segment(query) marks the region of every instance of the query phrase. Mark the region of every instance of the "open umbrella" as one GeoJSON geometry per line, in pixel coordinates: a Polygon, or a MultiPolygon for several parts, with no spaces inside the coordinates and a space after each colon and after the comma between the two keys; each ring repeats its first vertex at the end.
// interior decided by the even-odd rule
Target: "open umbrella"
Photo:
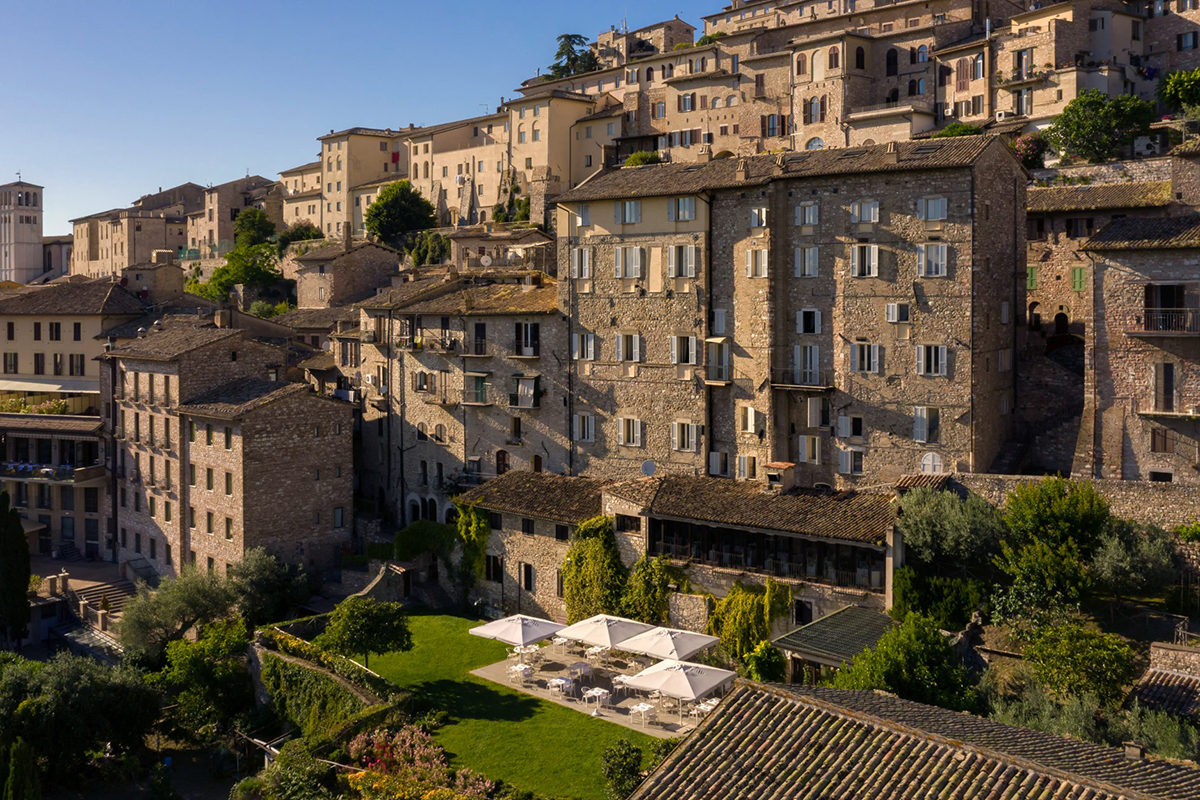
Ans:
{"type": "Polygon", "coordinates": [[[620,646],[620,650],[649,656],[660,659],[684,660],[720,640],[716,637],[685,630],[658,627],[644,632],[622,642],[620,646]]]}
{"type": "Polygon", "coordinates": [[[496,640],[517,646],[524,646],[535,643],[555,634],[563,628],[561,624],[538,618],[519,614],[504,618],[470,629],[469,633],[485,638],[496,640]]]}
{"type": "Polygon", "coordinates": [[[654,626],[621,617],[600,614],[561,629],[557,632],[560,637],[585,643],[594,646],[613,647],[634,636],[653,628],[654,626]]]}
{"type": "Polygon", "coordinates": [[[626,680],[626,686],[645,691],[656,691],[663,695],[679,699],[680,703],[680,718],[681,724],[683,717],[682,705],[684,700],[694,700],[706,696],[714,690],[733,681],[737,677],[735,672],[692,662],[665,660],[646,669],[626,680]]]}

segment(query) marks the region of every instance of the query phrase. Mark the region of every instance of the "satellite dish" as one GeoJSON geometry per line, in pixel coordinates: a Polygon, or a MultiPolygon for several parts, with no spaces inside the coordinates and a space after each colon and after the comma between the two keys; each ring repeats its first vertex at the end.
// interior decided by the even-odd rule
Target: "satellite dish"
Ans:
{"type": "Polygon", "coordinates": [[[641,467],[642,474],[648,477],[653,476],[656,471],[656,464],[651,460],[646,460],[641,467]]]}
{"type": "Polygon", "coordinates": [[[491,255],[483,255],[480,260],[481,265],[484,267],[490,267],[493,262],[491,255]]]}

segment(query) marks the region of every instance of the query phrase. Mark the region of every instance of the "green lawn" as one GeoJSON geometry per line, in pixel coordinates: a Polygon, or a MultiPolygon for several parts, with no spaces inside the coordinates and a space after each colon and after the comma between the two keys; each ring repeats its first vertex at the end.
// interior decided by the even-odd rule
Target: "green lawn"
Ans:
{"type": "Polygon", "coordinates": [[[608,745],[623,737],[646,749],[654,741],[651,737],[468,674],[470,670],[505,659],[505,645],[466,633],[480,622],[457,616],[426,614],[410,617],[414,646],[411,651],[372,658],[371,669],[415,694],[419,705],[448,711],[454,721],[436,733],[438,742],[446,749],[454,766],[470,768],[487,776],[545,796],[604,800],[600,763],[601,754],[608,745]]]}

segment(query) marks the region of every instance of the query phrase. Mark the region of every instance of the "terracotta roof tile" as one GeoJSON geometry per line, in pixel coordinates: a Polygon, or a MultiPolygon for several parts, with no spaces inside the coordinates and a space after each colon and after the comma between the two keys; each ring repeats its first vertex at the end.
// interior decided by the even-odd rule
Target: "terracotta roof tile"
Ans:
{"type": "Polygon", "coordinates": [[[601,511],[601,495],[605,482],[590,478],[564,476],[542,472],[510,471],[458,496],[457,501],[468,505],[475,504],[484,509],[575,524],[599,515],[601,511]]]}
{"type": "Polygon", "coordinates": [[[293,256],[293,260],[304,263],[326,263],[337,259],[348,253],[367,248],[375,248],[395,255],[399,264],[399,252],[389,247],[372,242],[363,242],[353,245],[347,250],[342,242],[333,242],[293,256]]]}
{"type": "Polygon", "coordinates": [[[1200,676],[1173,670],[1158,668],[1151,668],[1145,673],[1132,692],[1132,697],[1144,706],[1194,720],[1200,720],[1200,676]]]}
{"type": "Polygon", "coordinates": [[[358,311],[346,306],[335,306],[327,308],[301,308],[293,309],[271,319],[273,321],[297,330],[322,329],[331,329],[339,322],[357,321],[359,317],[358,311]]]}
{"type": "Polygon", "coordinates": [[[1200,767],[1163,761],[1127,759],[1121,750],[1015,727],[874,692],[813,687],[782,687],[743,683],[637,788],[631,800],[707,800],[711,798],[748,798],[802,800],[867,797],[1020,800],[1031,797],[1054,798],[1181,800],[1200,797],[1200,767]]]}
{"type": "Polygon", "coordinates": [[[1200,216],[1162,218],[1127,218],[1115,220],[1089,239],[1081,249],[1089,251],[1124,250],[1192,249],[1200,247],[1200,216]]]}
{"type": "Polygon", "coordinates": [[[1171,150],[1169,155],[1183,157],[1200,155],[1200,137],[1192,137],[1182,143],[1171,150]]]}
{"type": "Polygon", "coordinates": [[[902,490],[923,487],[939,490],[945,488],[950,481],[950,476],[946,474],[917,473],[901,476],[895,483],[895,489],[902,490]]]}
{"type": "Polygon", "coordinates": [[[680,476],[665,476],[660,478],[616,484],[608,490],[610,494],[638,503],[652,515],[771,531],[778,531],[829,539],[876,543],[882,542],[892,529],[896,512],[888,496],[852,492],[834,493],[798,489],[786,494],[766,493],[758,483],[702,477],[680,476]]]}
{"type": "Polygon", "coordinates": [[[890,145],[798,152],[740,158],[729,158],[703,163],[676,163],[619,169],[600,174],[560,196],[557,202],[568,203],[623,198],[652,197],[767,184],[772,180],[836,175],[970,167],[996,138],[987,136],[969,136],[922,142],[912,141],[895,143],[895,154],[889,153],[890,145]],[[738,165],[745,163],[748,177],[740,180],[737,174],[738,165]]]}
{"type": "Polygon", "coordinates": [[[252,378],[242,378],[207,391],[180,405],[180,411],[225,419],[235,419],[287,396],[310,392],[309,385],[301,383],[288,383],[252,378]]]}
{"type": "Polygon", "coordinates": [[[1039,187],[1029,189],[1027,193],[1027,211],[1031,213],[1047,213],[1064,211],[1163,207],[1170,204],[1172,198],[1171,181],[1140,181],[1131,182],[1074,186],[1039,187]]]}
{"type": "Polygon", "coordinates": [[[498,283],[486,285],[462,285],[456,289],[433,298],[421,299],[400,307],[405,314],[455,315],[475,316],[504,315],[551,314],[558,311],[557,289],[552,281],[547,281],[547,285],[539,286],[508,283],[498,283]]]}
{"type": "Polygon", "coordinates": [[[42,286],[19,290],[0,299],[0,315],[141,315],[145,310],[146,305],[129,291],[107,279],[101,279],[85,282],[52,283],[42,286]]]}
{"type": "Polygon", "coordinates": [[[0,431],[46,432],[67,434],[90,435],[99,433],[102,421],[96,416],[53,415],[47,414],[6,414],[0,414],[0,431]]]}
{"type": "Polygon", "coordinates": [[[171,360],[191,351],[229,338],[242,336],[242,331],[228,328],[215,328],[209,319],[205,325],[190,324],[184,320],[166,320],[162,328],[148,331],[145,336],[131,339],[110,350],[107,354],[114,357],[165,361],[171,360]]]}

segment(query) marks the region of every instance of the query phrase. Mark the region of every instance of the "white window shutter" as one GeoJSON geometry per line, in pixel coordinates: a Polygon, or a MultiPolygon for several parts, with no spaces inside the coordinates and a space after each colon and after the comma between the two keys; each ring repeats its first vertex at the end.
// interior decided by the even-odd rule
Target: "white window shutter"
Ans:
{"type": "Polygon", "coordinates": [[[668,272],[668,277],[673,278],[677,277],[678,273],[678,269],[676,261],[676,247],[668,245],[664,248],[666,252],[668,272]]]}
{"type": "Polygon", "coordinates": [[[811,457],[811,463],[818,464],[822,463],[821,458],[821,438],[818,436],[813,436],[811,442],[812,446],[811,457]]]}
{"type": "Polygon", "coordinates": [[[808,462],[809,444],[809,436],[800,434],[798,444],[798,461],[803,462],[808,462]]]}
{"type": "Polygon", "coordinates": [[[851,426],[850,417],[841,414],[837,419],[838,436],[843,438],[851,436],[851,426]]]}
{"type": "Polygon", "coordinates": [[[674,336],[670,336],[670,359],[672,364],[678,364],[678,337],[674,336]]]}
{"type": "Polygon", "coordinates": [[[801,277],[804,273],[804,248],[800,247],[796,247],[794,250],[794,277],[801,277]]]}
{"type": "Polygon", "coordinates": [[[586,278],[591,278],[592,272],[592,264],[593,248],[589,247],[583,251],[583,266],[581,277],[586,278]]]}
{"type": "Polygon", "coordinates": [[[579,226],[590,226],[590,207],[586,204],[582,204],[578,206],[579,212],[579,226]]]}
{"type": "Polygon", "coordinates": [[[689,441],[690,445],[689,450],[694,452],[698,449],[699,443],[699,426],[695,424],[688,424],[689,434],[689,441]]]}
{"type": "Polygon", "coordinates": [[[631,249],[632,263],[631,265],[632,271],[631,277],[638,278],[642,277],[641,267],[642,263],[642,247],[635,247],[631,249]]]}
{"type": "Polygon", "coordinates": [[[794,224],[799,226],[802,222],[802,214],[803,212],[802,205],[797,205],[794,210],[794,224]]]}
{"type": "Polygon", "coordinates": [[[851,469],[851,453],[847,450],[838,450],[838,472],[841,474],[849,474],[851,469]]]}
{"type": "Polygon", "coordinates": [[[927,274],[927,258],[926,245],[922,244],[917,246],[917,273],[919,277],[925,277],[927,274]]]}
{"type": "Polygon", "coordinates": [[[924,354],[925,345],[916,345],[916,373],[919,375],[924,375],[924,354]]]}
{"type": "Polygon", "coordinates": [[[689,336],[689,364],[699,364],[698,338],[694,336],[689,336]]]}
{"type": "Polygon", "coordinates": [[[641,446],[643,439],[643,433],[645,422],[638,420],[634,422],[635,446],[641,446]]]}
{"type": "Polygon", "coordinates": [[[894,323],[898,321],[898,303],[886,303],[885,310],[886,321],[890,323],[894,323]]]}
{"type": "Polygon", "coordinates": [[[927,437],[927,414],[926,407],[918,406],[914,408],[913,431],[913,439],[917,442],[925,442],[927,437]]]}
{"type": "Polygon", "coordinates": [[[754,252],[751,248],[746,251],[746,277],[753,277],[753,260],[754,252]]]}
{"type": "Polygon", "coordinates": [[[725,321],[726,316],[725,309],[714,309],[714,320],[713,325],[714,333],[720,335],[724,335],[726,330],[725,321]]]}
{"type": "Polygon", "coordinates": [[[761,274],[763,277],[767,277],[769,273],[769,251],[765,250],[760,250],[759,253],[761,270],[761,274]]]}
{"type": "Polygon", "coordinates": [[[679,432],[681,423],[673,422],[671,425],[671,448],[676,451],[680,449],[679,432]]]}
{"type": "Polygon", "coordinates": [[[917,216],[919,220],[926,220],[926,200],[923,198],[917,200],[917,216]]]}
{"type": "Polygon", "coordinates": [[[633,341],[633,351],[631,359],[634,362],[641,362],[642,344],[642,338],[639,334],[632,337],[633,341]]]}
{"type": "Polygon", "coordinates": [[[803,333],[803,317],[804,313],[803,310],[797,310],[796,313],[796,333],[803,333]]]}
{"type": "Polygon", "coordinates": [[[817,397],[810,397],[807,401],[807,421],[808,427],[813,428],[820,427],[821,415],[822,399],[817,397]]]}
{"type": "Polygon", "coordinates": [[[616,339],[616,347],[617,361],[621,362],[626,360],[626,356],[624,352],[624,338],[621,334],[617,334],[616,339]]]}
{"type": "Polygon", "coordinates": [[[625,436],[625,421],[622,417],[617,419],[618,429],[618,445],[626,445],[625,436]]]}
{"type": "Polygon", "coordinates": [[[818,334],[822,333],[822,328],[821,311],[819,310],[815,310],[814,319],[814,332],[818,334]]]}
{"type": "Polygon", "coordinates": [[[1008,324],[1009,320],[1009,310],[1010,306],[1008,301],[1002,301],[1000,310],[1001,322],[1003,324],[1008,324]]]}
{"type": "Polygon", "coordinates": [[[576,279],[580,277],[580,263],[582,255],[582,251],[578,248],[573,248],[571,252],[571,278],[576,279]]]}
{"type": "Polygon", "coordinates": [[[619,246],[614,248],[615,272],[615,277],[619,278],[623,277],[624,248],[619,246]]]}
{"type": "Polygon", "coordinates": [[[676,209],[677,199],[673,198],[668,198],[667,218],[669,222],[674,222],[676,219],[676,209]]]}
{"type": "Polygon", "coordinates": [[[947,348],[944,346],[938,346],[938,365],[939,369],[938,373],[941,377],[947,375],[947,348]]]}
{"type": "Polygon", "coordinates": [[[578,360],[580,355],[580,334],[573,334],[571,344],[571,356],[572,360],[578,360]]]}
{"type": "Polygon", "coordinates": [[[869,245],[869,265],[867,270],[867,274],[873,276],[878,275],[879,268],[878,265],[878,245],[869,245]]]}
{"type": "Polygon", "coordinates": [[[858,201],[851,203],[850,209],[851,219],[851,223],[858,223],[860,220],[860,204],[858,201]]]}
{"type": "Polygon", "coordinates": [[[860,260],[860,247],[857,245],[852,245],[850,254],[851,270],[852,277],[856,277],[860,276],[861,269],[860,260]]]}
{"type": "Polygon", "coordinates": [[[745,479],[747,471],[747,457],[743,455],[739,455],[736,462],[737,478],[740,479],[745,479]]]}
{"type": "Polygon", "coordinates": [[[686,277],[693,278],[695,277],[696,257],[696,245],[689,245],[685,248],[686,260],[686,268],[685,273],[686,277]]]}
{"type": "Polygon", "coordinates": [[[578,441],[580,438],[580,416],[577,414],[572,417],[572,439],[578,441]]]}
{"type": "Polygon", "coordinates": [[[640,223],[641,219],[641,205],[640,201],[633,201],[633,218],[631,221],[635,223],[640,223]]]}
{"type": "Polygon", "coordinates": [[[617,200],[614,204],[614,220],[615,224],[619,225],[623,223],[622,212],[622,201],[617,200]]]}
{"type": "Polygon", "coordinates": [[[720,454],[717,452],[710,452],[708,458],[708,470],[710,475],[720,475],[720,454]]]}
{"type": "Polygon", "coordinates": [[[870,347],[870,357],[871,361],[870,366],[870,372],[877,373],[880,371],[880,346],[872,344],[870,347]]]}
{"type": "Polygon", "coordinates": [[[859,346],[854,343],[850,343],[851,351],[851,372],[859,372],[859,346]]]}

